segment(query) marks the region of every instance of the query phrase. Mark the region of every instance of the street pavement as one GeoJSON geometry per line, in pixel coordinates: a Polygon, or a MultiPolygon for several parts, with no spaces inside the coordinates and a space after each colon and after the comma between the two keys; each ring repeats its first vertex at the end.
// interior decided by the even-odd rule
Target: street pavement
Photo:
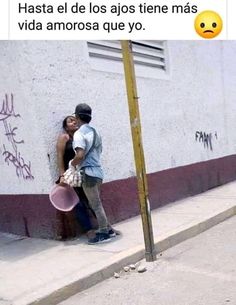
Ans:
{"type": "Polygon", "coordinates": [[[60,305],[100,305],[108,305],[112,304],[119,305],[193,305],[236,305],[236,215],[203,233],[176,246],[163,252],[154,263],[146,263],[143,259],[140,263],[141,267],[146,267],[147,271],[143,273],[138,273],[136,269],[126,272],[122,269],[119,273],[121,278],[111,278],[60,303],[60,305]]]}
{"type": "MultiPolygon", "coordinates": [[[[110,243],[98,245],[87,245],[86,239],[82,237],[73,241],[61,242],[50,240],[36,239],[0,233],[0,305],[53,305],[61,302],[69,297],[94,285],[110,277],[125,266],[140,260],[144,257],[144,245],[142,227],[140,216],[116,224],[115,228],[121,231],[122,235],[113,239],[110,243]]],[[[155,245],[158,253],[172,247],[189,238],[193,237],[232,216],[236,214],[236,181],[204,193],[173,203],[152,211],[152,219],[155,245]]]]}

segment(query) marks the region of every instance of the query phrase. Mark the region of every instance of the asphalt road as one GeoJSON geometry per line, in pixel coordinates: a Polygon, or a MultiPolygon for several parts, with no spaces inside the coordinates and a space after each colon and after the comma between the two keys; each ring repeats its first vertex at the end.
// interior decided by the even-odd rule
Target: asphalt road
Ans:
{"type": "Polygon", "coordinates": [[[157,261],[153,263],[147,263],[143,260],[140,264],[147,267],[147,271],[139,274],[136,270],[127,272],[121,271],[119,279],[111,278],[91,288],[76,295],[59,304],[62,305],[143,305],[222,305],[227,304],[232,305],[236,305],[236,216],[235,216],[203,233],[168,250],[159,255],[157,261]]]}

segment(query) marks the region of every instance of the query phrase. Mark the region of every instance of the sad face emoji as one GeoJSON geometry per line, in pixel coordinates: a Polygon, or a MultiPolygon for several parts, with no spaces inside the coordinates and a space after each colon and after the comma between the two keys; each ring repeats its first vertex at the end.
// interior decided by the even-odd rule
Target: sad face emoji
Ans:
{"type": "Polygon", "coordinates": [[[200,36],[204,38],[209,39],[216,37],[221,31],[223,26],[223,23],[221,18],[218,13],[217,13],[213,11],[203,11],[196,17],[194,26],[196,31],[200,36]]]}

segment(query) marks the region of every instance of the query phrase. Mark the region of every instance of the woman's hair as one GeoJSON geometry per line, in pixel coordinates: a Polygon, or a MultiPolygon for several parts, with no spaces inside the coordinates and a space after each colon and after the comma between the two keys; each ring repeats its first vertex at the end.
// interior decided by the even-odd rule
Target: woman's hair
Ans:
{"type": "Polygon", "coordinates": [[[74,116],[70,115],[68,116],[66,116],[63,121],[62,124],[63,129],[66,130],[67,124],[67,119],[70,118],[74,118],[74,116]]]}

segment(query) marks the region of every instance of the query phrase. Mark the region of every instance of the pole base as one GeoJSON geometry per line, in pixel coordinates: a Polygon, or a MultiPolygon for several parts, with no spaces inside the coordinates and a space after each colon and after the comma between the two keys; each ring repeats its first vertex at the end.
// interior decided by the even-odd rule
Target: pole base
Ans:
{"type": "Polygon", "coordinates": [[[152,262],[157,260],[157,257],[155,249],[152,253],[148,252],[145,252],[145,258],[147,262],[152,262]]]}

